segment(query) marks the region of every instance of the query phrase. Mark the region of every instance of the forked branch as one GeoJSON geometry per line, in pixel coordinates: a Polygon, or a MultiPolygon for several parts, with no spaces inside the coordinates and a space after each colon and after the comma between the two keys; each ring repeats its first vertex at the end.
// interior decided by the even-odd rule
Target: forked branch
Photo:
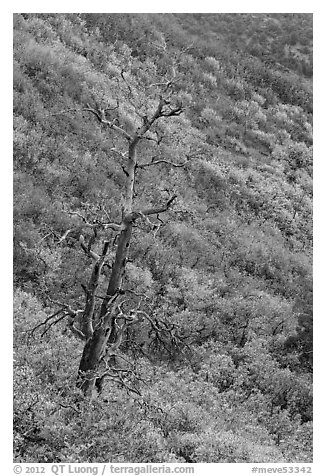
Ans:
{"type": "Polygon", "coordinates": [[[152,215],[156,214],[157,215],[160,213],[166,212],[171,206],[174,201],[177,197],[177,196],[175,193],[168,201],[164,207],[161,207],[146,209],[140,212],[140,216],[145,216],[152,215]]]}
{"type": "Polygon", "coordinates": [[[78,314],[82,312],[82,310],[74,310],[68,305],[56,302],[57,301],[52,301],[52,302],[61,306],[59,310],[49,316],[43,321],[30,330],[30,334],[32,337],[39,328],[44,327],[44,331],[42,332],[41,337],[43,337],[50,329],[52,327],[61,321],[68,316],[73,318],[73,321],[78,314]]]}
{"type": "Polygon", "coordinates": [[[123,136],[129,141],[133,140],[132,139],[132,136],[126,131],[115,123],[115,121],[111,121],[106,118],[106,112],[109,108],[97,109],[93,108],[88,104],[87,103],[87,107],[82,109],[83,111],[87,111],[92,113],[98,120],[101,123],[108,126],[110,128],[119,133],[123,136]]]}

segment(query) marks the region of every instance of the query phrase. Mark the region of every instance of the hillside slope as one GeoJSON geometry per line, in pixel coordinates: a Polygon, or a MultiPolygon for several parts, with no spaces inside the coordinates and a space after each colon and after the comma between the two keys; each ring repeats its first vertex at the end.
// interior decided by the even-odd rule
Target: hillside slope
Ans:
{"type": "MultiPolygon", "coordinates": [[[[14,266],[15,286],[14,457],[17,462],[312,462],[312,16],[302,14],[16,14],[14,20],[14,266]],[[163,91],[169,90],[183,114],[161,118],[139,144],[134,203],[137,210],[160,207],[176,194],[173,205],[149,220],[141,219],[134,229],[123,279],[124,292],[119,307],[121,312],[143,311],[143,317],[126,328],[115,364],[120,370],[108,374],[101,394],[89,405],[74,384],[84,344],[73,332],[69,309],[83,309],[93,265],[91,251],[100,255],[102,248],[100,222],[121,222],[121,198],[128,175],[125,167],[128,148],[118,128],[131,133],[151,118],[163,91]],[[105,127],[86,108],[108,108],[106,117],[117,129],[105,127]]],[[[110,247],[98,281],[96,309],[101,305],[116,253],[117,233],[111,228],[104,233],[110,247]]]]}

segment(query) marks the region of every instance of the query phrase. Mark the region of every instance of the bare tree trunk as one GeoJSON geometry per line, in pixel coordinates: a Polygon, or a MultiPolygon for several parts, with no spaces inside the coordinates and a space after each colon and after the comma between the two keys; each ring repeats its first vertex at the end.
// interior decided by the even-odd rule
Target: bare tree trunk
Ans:
{"type": "Polygon", "coordinates": [[[122,278],[125,268],[132,230],[132,223],[130,222],[125,229],[120,234],[118,241],[117,250],[114,264],[106,295],[101,307],[98,325],[90,338],[86,342],[80,364],[78,374],[78,385],[86,395],[91,396],[96,381],[98,368],[101,360],[105,353],[105,349],[108,343],[114,345],[115,341],[118,337],[115,331],[115,322],[114,315],[116,303],[115,295],[118,300],[118,294],[120,290],[122,278]]]}
{"type": "Polygon", "coordinates": [[[93,392],[101,359],[105,353],[105,348],[109,342],[114,347],[120,335],[116,334],[114,313],[116,302],[111,300],[119,293],[127,259],[132,231],[133,222],[136,217],[132,213],[133,196],[134,192],[135,169],[137,164],[136,153],[136,147],[139,140],[137,136],[129,143],[129,149],[128,166],[126,172],[127,177],[123,209],[122,231],[120,233],[118,240],[115,258],[106,294],[101,306],[98,326],[87,341],[83,353],[80,363],[78,374],[78,386],[82,389],[84,393],[91,397],[93,392]]]}
{"type": "MultiPolygon", "coordinates": [[[[141,212],[133,212],[133,205],[135,174],[137,163],[136,149],[139,142],[155,121],[161,117],[169,117],[179,115],[182,111],[180,104],[174,110],[168,102],[161,98],[156,110],[150,119],[145,118],[142,126],[137,129],[134,135],[130,135],[106,119],[103,111],[95,110],[89,106],[85,109],[93,113],[100,122],[107,125],[121,134],[128,140],[128,159],[125,170],[126,180],[122,208],[122,224],[115,226],[120,228],[115,257],[108,286],[97,317],[94,316],[95,302],[95,292],[98,285],[101,269],[103,265],[107,247],[104,248],[101,256],[96,258],[89,284],[82,326],[86,341],[79,367],[77,381],[77,385],[87,397],[91,398],[94,392],[96,381],[100,377],[99,372],[101,360],[108,351],[110,362],[114,362],[114,355],[118,350],[122,340],[125,324],[118,327],[116,325],[116,309],[118,304],[122,281],[129,251],[133,225],[137,219],[145,215],[157,214],[167,210],[176,196],[174,196],[167,202],[166,206],[154,209],[148,209],[141,212]]],[[[155,165],[154,164],[146,164],[146,166],[155,165]]]]}

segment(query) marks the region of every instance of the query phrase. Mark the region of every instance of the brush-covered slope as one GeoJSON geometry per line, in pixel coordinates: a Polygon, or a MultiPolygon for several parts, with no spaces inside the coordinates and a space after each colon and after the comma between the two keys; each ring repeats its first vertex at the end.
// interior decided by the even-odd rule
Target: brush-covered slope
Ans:
{"type": "Polygon", "coordinates": [[[15,405],[14,424],[15,460],[30,462],[282,462],[311,462],[312,400],[312,292],[311,288],[312,196],[312,17],[306,14],[17,14],[14,18],[14,159],[15,233],[14,237],[15,305],[15,405]],[[140,209],[164,203],[171,194],[177,194],[176,202],[153,228],[144,222],[134,231],[124,283],[135,294],[147,296],[143,305],[154,322],[165,322],[165,333],[146,322],[124,335],[123,354],[127,368],[123,384],[109,380],[105,395],[90,406],[82,403],[74,385],[82,348],[63,320],[43,335],[25,333],[56,311],[57,303],[66,303],[77,309],[81,306],[92,262],[81,250],[78,233],[63,234],[83,224],[82,215],[90,221],[108,214],[113,221],[119,220],[121,191],[126,177],[123,167],[126,144],[122,137],[99,124],[94,117],[80,110],[87,105],[120,106],[112,115],[127,130],[156,105],[150,86],[169,77],[177,79],[176,93],[186,109],[182,116],[161,121],[149,140],[142,143],[139,153],[141,164],[156,158],[180,164],[187,159],[186,167],[173,167],[166,163],[141,169],[136,181],[136,204],[140,209]]]}

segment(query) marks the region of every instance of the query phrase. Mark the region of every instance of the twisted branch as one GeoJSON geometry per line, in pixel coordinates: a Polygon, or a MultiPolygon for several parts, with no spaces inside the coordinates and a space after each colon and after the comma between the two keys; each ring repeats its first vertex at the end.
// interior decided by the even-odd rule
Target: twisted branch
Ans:
{"type": "Polygon", "coordinates": [[[96,109],[92,108],[88,103],[86,107],[81,110],[84,111],[91,112],[97,118],[99,122],[105,125],[124,136],[128,141],[132,141],[132,136],[126,131],[115,123],[115,121],[109,121],[106,117],[106,113],[105,113],[108,108],[100,109],[96,109]]]}
{"type": "Polygon", "coordinates": [[[165,159],[160,159],[160,160],[149,162],[151,163],[139,164],[138,163],[138,168],[143,168],[159,164],[163,163],[175,167],[184,167],[188,162],[188,160],[181,164],[175,163],[174,163],[165,159]]]}

